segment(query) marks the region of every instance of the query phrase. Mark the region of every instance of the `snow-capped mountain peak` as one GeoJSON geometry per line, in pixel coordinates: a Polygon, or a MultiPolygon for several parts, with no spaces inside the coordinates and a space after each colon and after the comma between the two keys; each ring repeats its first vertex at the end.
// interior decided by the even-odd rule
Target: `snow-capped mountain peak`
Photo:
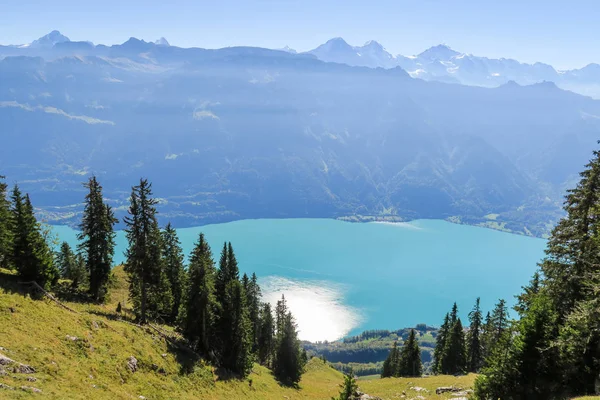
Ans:
{"type": "Polygon", "coordinates": [[[462,54],[452,49],[447,45],[443,44],[438,44],[440,45],[433,46],[418,55],[418,58],[431,61],[436,60],[445,61],[449,60],[454,57],[462,54]]]}
{"type": "Polygon", "coordinates": [[[54,30],[48,34],[38,39],[33,41],[28,47],[35,48],[52,48],[55,44],[65,42],[69,42],[70,40],[69,38],[61,34],[58,30],[54,30]]]}
{"type": "Polygon", "coordinates": [[[170,46],[170,45],[166,38],[162,37],[160,38],[153,43],[159,46],[170,46]]]}

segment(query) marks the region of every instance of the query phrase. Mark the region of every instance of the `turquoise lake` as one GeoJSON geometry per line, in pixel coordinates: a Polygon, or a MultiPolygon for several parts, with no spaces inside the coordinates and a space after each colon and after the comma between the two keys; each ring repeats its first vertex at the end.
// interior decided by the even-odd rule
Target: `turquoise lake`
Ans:
{"type": "MultiPolygon", "coordinates": [[[[224,241],[231,241],[238,259],[241,272],[256,273],[259,277],[265,301],[275,302],[284,293],[298,322],[301,338],[308,340],[332,340],[369,329],[396,329],[423,323],[437,326],[454,301],[458,303],[461,316],[465,320],[476,299],[480,297],[484,311],[489,310],[499,298],[505,298],[512,306],[514,297],[529,280],[544,252],[546,241],[477,227],[454,224],[439,220],[418,220],[407,223],[351,223],[327,219],[261,219],[177,229],[185,254],[190,252],[200,232],[205,233],[216,259],[224,241]]],[[[53,226],[61,240],[76,244],[76,232],[67,226],[53,226]]],[[[115,263],[123,263],[126,244],[124,232],[118,232],[115,263]]]]}

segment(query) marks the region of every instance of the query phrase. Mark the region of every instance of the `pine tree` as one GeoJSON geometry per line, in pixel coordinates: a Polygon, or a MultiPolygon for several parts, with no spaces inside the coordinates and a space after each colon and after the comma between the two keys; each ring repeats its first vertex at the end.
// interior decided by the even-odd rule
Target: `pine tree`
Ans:
{"type": "Polygon", "coordinates": [[[101,302],[105,300],[108,290],[108,284],[114,255],[115,239],[114,225],[117,221],[110,206],[103,201],[102,188],[94,175],[83,185],[89,191],[85,198],[83,215],[80,227],[81,233],[77,236],[81,242],[78,247],[84,256],[89,274],[89,293],[95,301],[101,302]]]}
{"type": "Polygon", "coordinates": [[[444,356],[441,361],[441,367],[442,373],[454,375],[464,373],[466,370],[466,366],[467,362],[466,358],[465,337],[463,327],[460,318],[457,318],[456,323],[451,328],[446,343],[446,347],[444,356]]]}
{"type": "Polygon", "coordinates": [[[272,360],[275,344],[275,327],[270,303],[263,303],[260,313],[260,322],[258,338],[258,360],[260,364],[270,366],[272,360]]]}
{"type": "Polygon", "coordinates": [[[450,314],[447,313],[444,318],[444,320],[437,334],[436,341],[436,345],[434,349],[434,355],[433,364],[432,368],[433,372],[437,374],[442,373],[441,362],[445,355],[446,348],[446,344],[451,326],[450,325],[450,314]]]}
{"type": "Polygon", "coordinates": [[[258,348],[258,343],[260,327],[260,320],[261,290],[258,284],[256,275],[254,272],[249,280],[246,274],[244,274],[243,282],[246,280],[244,287],[247,298],[248,315],[251,323],[251,339],[253,352],[256,352],[258,348]]]}
{"type": "Polygon", "coordinates": [[[568,193],[564,207],[566,215],[553,230],[547,245],[546,256],[540,265],[540,273],[535,275],[519,297],[516,309],[521,318],[512,324],[508,323],[507,312],[499,309],[491,314],[489,324],[485,329],[486,343],[490,342],[490,349],[486,349],[486,366],[476,381],[475,393],[478,398],[527,399],[548,399],[569,398],[596,393],[600,371],[600,296],[600,278],[598,271],[600,260],[600,152],[595,151],[593,159],[587,164],[576,187],[568,193]]]}
{"type": "Polygon", "coordinates": [[[155,206],[157,202],[152,196],[151,184],[145,179],[141,179],[139,185],[133,187],[130,199],[129,216],[125,217],[124,221],[127,227],[126,234],[129,244],[126,254],[127,258],[125,269],[129,277],[130,293],[139,322],[146,323],[149,314],[153,318],[168,318],[172,310],[172,298],[163,263],[161,251],[162,247],[162,240],[156,217],[157,212],[155,206]]]}
{"type": "Polygon", "coordinates": [[[397,345],[397,341],[394,341],[392,348],[383,364],[381,375],[381,378],[393,377],[398,376],[400,357],[400,352],[397,345]]]}
{"type": "Polygon", "coordinates": [[[214,283],[216,273],[211,249],[206,240],[204,234],[201,233],[191,255],[188,270],[187,289],[181,310],[180,323],[183,334],[192,344],[194,348],[204,354],[208,354],[215,349],[211,345],[211,340],[214,336],[214,322],[216,305],[214,283]]]}
{"type": "Polygon", "coordinates": [[[4,268],[8,269],[12,267],[10,262],[12,251],[12,244],[13,242],[11,226],[11,216],[10,203],[7,196],[7,185],[3,182],[4,176],[0,176],[0,268],[4,268]]]}
{"type": "Polygon", "coordinates": [[[561,320],[572,310],[577,302],[583,299],[588,291],[585,284],[589,272],[593,272],[600,263],[600,243],[597,239],[597,234],[599,230],[600,180],[600,151],[593,151],[593,158],[586,166],[584,171],[580,173],[581,179],[575,188],[568,191],[564,207],[567,216],[561,220],[553,230],[547,244],[546,257],[541,264],[541,268],[546,279],[545,284],[551,300],[555,302],[555,307],[561,320]]]}
{"type": "Polygon", "coordinates": [[[221,323],[222,329],[220,333],[223,345],[221,349],[221,365],[227,369],[242,376],[246,376],[250,372],[253,360],[251,353],[251,345],[252,347],[250,332],[251,328],[246,305],[246,296],[242,284],[236,279],[232,279],[227,284],[225,288],[225,297],[222,304],[221,323]]]}
{"type": "Polygon", "coordinates": [[[231,243],[225,243],[221,255],[215,283],[215,291],[217,303],[216,330],[216,336],[218,340],[218,347],[222,366],[245,377],[248,372],[252,362],[252,329],[247,306],[247,296],[243,286],[239,279],[239,271],[236,258],[231,243]]]}
{"type": "Polygon", "coordinates": [[[35,217],[33,207],[30,200],[29,195],[22,196],[18,186],[15,186],[11,195],[12,205],[11,213],[13,245],[11,258],[12,264],[16,266],[18,272],[21,279],[25,281],[35,281],[40,285],[47,288],[53,285],[59,279],[59,273],[53,261],[53,254],[41,231],[41,227],[35,217]]]}
{"type": "MultiPolygon", "coordinates": [[[[282,329],[277,331],[277,338],[275,356],[273,364],[273,372],[279,381],[287,385],[297,385],[304,371],[305,364],[295,322],[291,312],[287,312],[280,323],[282,329]]],[[[281,305],[280,309],[288,309],[282,296],[281,305]]]]}
{"type": "Polygon", "coordinates": [[[469,314],[469,320],[470,324],[468,333],[467,334],[467,349],[468,353],[467,358],[467,372],[477,372],[483,364],[481,337],[482,326],[483,322],[482,317],[482,313],[480,307],[480,298],[477,298],[474,308],[469,314]]]}
{"type": "Polygon", "coordinates": [[[275,326],[277,332],[282,332],[284,328],[285,319],[288,312],[287,303],[286,298],[285,300],[285,295],[282,294],[282,299],[277,301],[275,311],[275,326]]]}
{"type": "Polygon", "coordinates": [[[421,352],[416,337],[416,333],[414,329],[411,329],[408,340],[404,342],[400,355],[398,363],[398,370],[395,376],[410,377],[420,377],[423,372],[421,357],[421,352]]]}
{"type": "Polygon", "coordinates": [[[183,251],[175,229],[169,222],[162,233],[163,255],[163,263],[165,267],[166,276],[169,282],[171,295],[173,299],[172,307],[169,318],[170,322],[174,322],[178,315],[182,300],[185,276],[183,251]]]}
{"type": "Polygon", "coordinates": [[[350,400],[354,399],[356,394],[358,390],[358,384],[351,368],[344,376],[344,382],[338,386],[340,386],[340,392],[337,398],[332,396],[332,400],[350,400]]]}
{"type": "Polygon", "coordinates": [[[61,277],[66,279],[70,279],[72,271],[75,269],[76,260],[76,256],[67,242],[63,242],[58,253],[56,255],[55,262],[58,269],[61,277]]]}
{"type": "Polygon", "coordinates": [[[59,271],[62,278],[71,280],[71,288],[76,289],[87,280],[87,271],[84,257],[80,254],[75,254],[67,242],[63,242],[58,253],[56,255],[55,260],[55,264],[59,271]]]}
{"type": "Polygon", "coordinates": [[[71,281],[71,288],[76,289],[82,285],[86,284],[89,280],[88,272],[86,264],[85,259],[81,253],[75,254],[75,259],[74,268],[70,271],[69,278],[71,281]]]}

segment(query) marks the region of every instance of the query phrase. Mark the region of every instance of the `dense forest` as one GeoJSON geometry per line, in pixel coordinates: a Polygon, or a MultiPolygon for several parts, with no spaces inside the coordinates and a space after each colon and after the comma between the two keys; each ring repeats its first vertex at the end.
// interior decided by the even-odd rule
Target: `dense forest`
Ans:
{"type": "MultiPolygon", "coordinates": [[[[162,230],[157,223],[156,199],[152,195],[152,185],[144,178],[132,189],[128,214],[124,219],[129,244],[124,267],[128,277],[130,301],[137,325],[156,322],[173,326],[183,334],[188,347],[233,376],[244,377],[248,375],[254,361],[267,366],[283,384],[295,386],[300,380],[308,358],[298,338],[296,323],[283,295],[273,311],[270,304],[261,302],[261,290],[255,274],[241,276],[232,243],[224,243],[217,268],[211,250],[203,234],[200,234],[186,267],[181,246],[175,230],[169,223],[162,230]]],[[[0,268],[15,270],[22,283],[34,282],[47,290],[65,291],[88,302],[103,303],[109,296],[115,241],[114,226],[117,222],[112,209],[103,199],[102,187],[95,177],[91,177],[84,185],[87,191],[84,201],[84,210],[80,225],[79,244],[75,250],[65,241],[55,253],[55,244],[49,228],[37,221],[31,199],[15,185],[9,199],[7,186],[0,176],[0,268]]],[[[119,302],[116,312],[120,313],[125,311],[119,302]]]]}

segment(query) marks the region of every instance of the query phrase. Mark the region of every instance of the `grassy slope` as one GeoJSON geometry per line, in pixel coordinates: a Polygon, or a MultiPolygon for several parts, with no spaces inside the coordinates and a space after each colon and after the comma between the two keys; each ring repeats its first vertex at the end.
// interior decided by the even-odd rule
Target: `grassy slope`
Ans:
{"type": "MultiPolygon", "coordinates": [[[[104,307],[70,302],[66,304],[80,313],[72,313],[47,300],[33,300],[19,292],[16,278],[0,270],[0,347],[7,349],[0,352],[16,361],[30,365],[37,370],[34,375],[14,374],[0,377],[0,382],[18,390],[0,389],[0,399],[42,398],[71,399],[139,399],[141,395],[148,399],[328,399],[337,394],[343,375],[316,358],[311,360],[298,389],[281,387],[266,368],[255,365],[250,380],[219,380],[214,370],[201,362],[194,365],[190,356],[170,347],[163,338],[149,330],[111,319],[115,314],[116,302],[125,300],[127,290],[122,269],[116,269],[116,286],[112,291],[112,301],[104,307]],[[137,357],[139,370],[132,374],[125,364],[129,356],[137,357]],[[22,386],[32,386],[42,390],[42,394],[32,394],[18,389],[22,386]],[[37,382],[27,382],[29,376],[37,377],[37,382]],[[77,341],[67,340],[66,335],[78,337],[77,341]],[[159,373],[155,369],[163,369],[165,373],[159,373]]],[[[434,390],[441,385],[471,388],[475,375],[462,377],[442,376],[416,378],[363,379],[358,385],[367,393],[386,399],[398,399],[404,391],[408,398],[440,399],[453,397],[449,395],[437,396],[434,390]],[[413,387],[422,387],[427,391],[415,391],[413,387]]]]}
{"type": "MultiPolygon", "coordinates": [[[[34,300],[17,292],[6,274],[0,274],[0,346],[8,349],[0,352],[16,361],[30,365],[36,369],[37,382],[26,382],[29,375],[15,374],[0,377],[0,382],[13,387],[32,386],[41,389],[44,398],[86,399],[91,397],[101,399],[138,399],[140,395],[150,399],[229,399],[238,398],[261,399],[319,399],[328,398],[337,392],[343,376],[317,359],[311,360],[298,390],[280,386],[266,368],[256,365],[251,376],[252,388],[247,380],[218,380],[211,367],[198,363],[189,373],[186,368],[192,361],[188,355],[170,348],[163,338],[145,329],[107,318],[114,314],[115,305],[99,306],[71,303],[66,303],[81,313],[77,314],[68,311],[48,300],[34,300]],[[131,374],[126,365],[129,355],[137,357],[140,370],[131,374]],[[163,374],[154,371],[153,364],[167,372],[163,374]],[[80,339],[76,341],[66,339],[67,334],[80,339]]],[[[19,390],[11,391],[0,389],[0,398],[26,398],[38,396],[19,390]]],[[[121,299],[122,284],[112,296],[121,299]]]]}

